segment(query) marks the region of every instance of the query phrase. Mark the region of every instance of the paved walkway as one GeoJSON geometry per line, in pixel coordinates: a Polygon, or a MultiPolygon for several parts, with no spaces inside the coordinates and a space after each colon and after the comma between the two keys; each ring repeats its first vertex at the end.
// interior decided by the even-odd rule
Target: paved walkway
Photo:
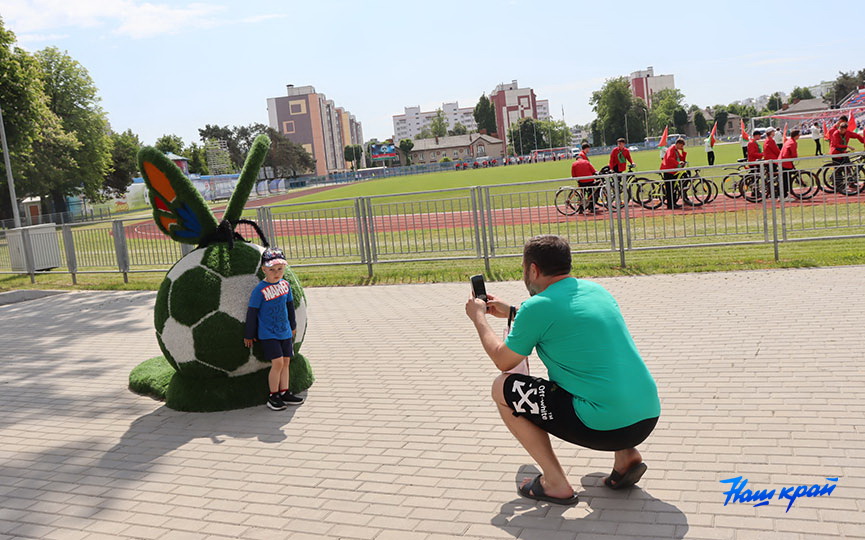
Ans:
{"type": "MultiPolygon", "coordinates": [[[[125,389],[130,368],[158,353],[152,326],[153,292],[74,292],[0,306],[0,337],[3,347],[0,375],[0,538],[164,538],[323,539],[428,540],[449,538],[551,540],[634,538],[709,538],[714,539],[865,538],[865,355],[865,267],[634,277],[599,279],[618,298],[637,343],[660,387],[663,411],[657,430],[641,448],[650,469],[637,489],[616,493],[599,484],[612,465],[609,454],[555,444],[582,501],[573,509],[532,504],[515,493],[515,484],[535,467],[501,424],[487,394],[496,370],[486,358],[462,309],[468,285],[450,284],[308,289],[311,324],[304,348],[318,376],[303,407],[278,413],[262,407],[212,414],[179,413],[125,389]],[[724,504],[725,478],[747,477],[749,489],[778,491],[767,506],[744,502],[724,504]],[[837,484],[831,495],[799,498],[786,513],[787,501],[776,499],[783,487],[837,484]]],[[[488,284],[492,293],[516,301],[526,296],[521,282],[488,284]]],[[[533,372],[543,372],[535,358],[533,372]]]]}

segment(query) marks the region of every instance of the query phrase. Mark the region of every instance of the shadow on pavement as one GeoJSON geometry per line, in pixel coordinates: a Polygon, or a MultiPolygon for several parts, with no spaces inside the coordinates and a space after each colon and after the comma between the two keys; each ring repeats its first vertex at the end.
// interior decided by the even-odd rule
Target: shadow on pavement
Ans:
{"type": "MultiPolygon", "coordinates": [[[[603,485],[603,479],[608,473],[590,473],[581,478],[582,491],[578,490],[579,504],[569,507],[535,501],[519,496],[501,506],[500,512],[491,519],[491,524],[521,540],[547,540],[555,532],[599,534],[617,538],[655,538],[678,539],[684,538],[688,530],[687,516],[675,506],[655,498],[639,486],[621,491],[612,490],[603,485]]],[[[516,474],[514,492],[519,487],[524,479],[536,476],[539,472],[534,465],[523,465],[516,474]]]]}

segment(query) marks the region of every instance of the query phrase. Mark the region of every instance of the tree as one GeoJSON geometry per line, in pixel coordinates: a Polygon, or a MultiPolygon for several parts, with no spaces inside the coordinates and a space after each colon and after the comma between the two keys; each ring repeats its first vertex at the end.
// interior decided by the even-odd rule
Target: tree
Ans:
{"type": "Polygon", "coordinates": [[[312,172],[315,168],[315,160],[301,145],[293,142],[269,126],[264,126],[264,133],[271,139],[271,146],[263,163],[263,167],[270,167],[277,177],[295,177],[300,173],[312,172]]]}
{"type": "Polygon", "coordinates": [[[701,111],[697,110],[698,111],[694,111],[693,118],[693,123],[696,131],[700,134],[705,133],[708,126],[705,117],[701,111]]]}
{"type": "Polygon", "coordinates": [[[714,119],[718,126],[717,128],[719,135],[724,135],[729,115],[726,109],[722,106],[717,106],[715,112],[714,119]]]}
{"type": "Polygon", "coordinates": [[[195,143],[191,143],[184,151],[183,156],[189,159],[188,165],[190,174],[195,174],[204,175],[209,174],[206,157],[206,152],[204,146],[199,146],[195,143]]]}
{"type": "Polygon", "coordinates": [[[557,121],[551,120],[547,121],[541,120],[536,121],[538,130],[543,132],[543,138],[550,147],[563,147],[571,145],[571,133],[565,121],[557,121]]]}
{"type": "Polygon", "coordinates": [[[688,115],[685,109],[680,107],[674,110],[673,115],[673,122],[676,128],[677,132],[683,133],[688,123],[688,115]]]}
{"type": "Polygon", "coordinates": [[[406,138],[399,140],[398,148],[399,147],[406,159],[406,165],[411,165],[411,160],[410,153],[414,146],[413,140],[406,138]]]}
{"type": "Polygon", "coordinates": [[[119,134],[112,131],[110,135],[112,144],[111,149],[111,167],[103,182],[103,192],[110,195],[121,196],[126,193],[138,171],[137,154],[141,146],[140,138],[130,130],[119,134]]]}
{"type": "Polygon", "coordinates": [[[485,130],[487,134],[492,134],[497,132],[495,109],[492,104],[485,94],[482,94],[477,103],[473,111],[473,116],[478,127],[478,131],[485,130]]]}
{"type": "Polygon", "coordinates": [[[239,170],[243,165],[245,155],[239,147],[235,130],[228,126],[212,125],[208,124],[203,128],[198,129],[201,142],[206,144],[208,140],[225,141],[233,170],[239,170]]]}
{"type": "Polygon", "coordinates": [[[590,102],[597,117],[597,124],[593,123],[593,133],[595,133],[595,141],[603,140],[608,144],[620,137],[636,140],[641,140],[645,138],[645,121],[646,109],[643,100],[632,96],[627,78],[620,77],[607,80],[601,90],[593,92],[590,102]]]}
{"type": "Polygon", "coordinates": [[[63,131],[74,136],[79,144],[74,149],[64,143],[62,152],[71,151],[72,160],[64,159],[62,167],[49,177],[41,178],[46,193],[50,196],[55,213],[67,211],[66,196],[81,194],[96,200],[102,199],[103,181],[110,167],[111,153],[111,143],[107,118],[99,105],[99,99],[95,85],[87,70],[71,57],[52,46],[37,52],[35,56],[40,66],[48,107],[59,119],[63,131]]]}
{"type": "Polygon", "coordinates": [[[173,134],[167,134],[162,136],[155,142],[154,147],[164,153],[173,153],[177,155],[182,155],[184,146],[181,137],[173,134]]]}
{"type": "Polygon", "coordinates": [[[543,128],[539,126],[537,121],[530,117],[526,117],[511,125],[508,130],[508,138],[509,144],[515,148],[517,153],[522,155],[527,154],[536,149],[549,147],[548,141],[545,137],[548,133],[545,134],[543,128]]]}
{"type": "Polygon", "coordinates": [[[362,159],[363,153],[363,149],[361,145],[357,144],[351,144],[344,147],[344,160],[351,163],[354,170],[358,169],[360,160],[362,159]]]}
{"type": "Polygon", "coordinates": [[[674,114],[677,109],[684,108],[684,96],[680,90],[676,89],[663,89],[653,94],[652,105],[648,112],[649,133],[656,136],[661,134],[665,127],[675,125],[674,114]]]}
{"type": "Polygon", "coordinates": [[[467,134],[468,130],[461,122],[455,122],[453,129],[448,131],[448,135],[462,135],[467,134]]]}
{"type": "Polygon", "coordinates": [[[789,102],[792,103],[796,100],[813,99],[814,97],[810,90],[810,89],[796,86],[792,91],[789,97],[789,102]]]}
{"type": "MultiPolygon", "coordinates": [[[[34,151],[34,146],[42,137],[45,130],[54,128],[61,129],[59,119],[49,110],[40,73],[39,65],[33,56],[22,49],[13,46],[16,40],[14,33],[4,28],[2,18],[0,18],[0,105],[2,109],[10,161],[18,197],[45,193],[32,190],[30,180],[37,157],[34,151]]],[[[0,217],[11,217],[12,213],[4,158],[0,160],[0,217]]]]}
{"type": "Polygon", "coordinates": [[[416,140],[433,138],[433,135],[431,130],[429,127],[425,127],[421,129],[421,130],[414,138],[416,140]]]}
{"type": "Polygon", "coordinates": [[[766,107],[767,111],[774,112],[780,109],[783,105],[783,101],[779,93],[780,92],[774,92],[769,98],[766,107]]]}
{"type": "Polygon", "coordinates": [[[862,69],[857,72],[839,72],[839,75],[833,83],[830,92],[824,96],[824,100],[831,105],[838,105],[851,92],[857,89],[860,84],[865,84],[865,69],[862,69]]]}
{"type": "Polygon", "coordinates": [[[430,131],[434,137],[443,137],[447,135],[448,127],[448,122],[446,117],[441,109],[437,109],[435,116],[430,123],[430,131]]]}

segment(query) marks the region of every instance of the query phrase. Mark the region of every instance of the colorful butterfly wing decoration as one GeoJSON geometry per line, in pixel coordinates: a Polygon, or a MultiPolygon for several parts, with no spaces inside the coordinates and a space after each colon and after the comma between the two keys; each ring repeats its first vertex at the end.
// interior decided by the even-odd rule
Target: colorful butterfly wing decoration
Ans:
{"type": "Polygon", "coordinates": [[[154,220],[161,231],[174,240],[183,243],[198,244],[216,230],[217,222],[200,193],[178,167],[160,151],[151,147],[144,147],[138,153],[139,167],[147,187],[153,210],[154,220]]]}

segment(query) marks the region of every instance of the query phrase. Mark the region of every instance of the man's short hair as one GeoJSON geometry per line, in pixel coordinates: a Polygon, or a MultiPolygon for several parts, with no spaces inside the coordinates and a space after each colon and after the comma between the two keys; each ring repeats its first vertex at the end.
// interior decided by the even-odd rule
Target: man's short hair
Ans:
{"type": "Polygon", "coordinates": [[[556,276],[570,273],[572,264],[571,251],[569,244],[566,239],[555,235],[539,235],[528,239],[524,246],[523,263],[526,268],[532,263],[536,264],[541,274],[548,276],[556,276]]]}
{"type": "Polygon", "coordinates": [[[675,142],[675,144],[681,143],[683,144],[685,143],[685,139],[681,137],[679,137],[675,142]]]}
{"type": "Polygon", "coordinates": [[[626,141],[626,139],[622,138],[618,138],[617,141],[617,143],[625,143],[626,141]]]}
{"type": "Polygon", "coordinates": [[[588,143],[583,143],[581,147],[581,148],[585,150],[586,149],[591,148],[591,145],[588,143]]]}
{"type": "Polygon", "coordinates": [[[848,126],[849,125],[845,122],[841,122],[839,125],[839,129],[841,128],[845,128],[845,130],[848,126]]]}
{"type": "Polygon", "coordinates": [[[754,130],[752,134],[752,136],[757,137],[761,136],[761,132],[758,130],[754,130]]]}
{"type": "Polygon", "coordinates": [[[845,115],[841,115],[839,119],[842,122],[847,122],[849,120],[847,116],[845,115]]]}
{"type": "Polygon", "coordinates": [[[800,130],[796,129],[795,129],[791,131],[790,136],[791,137],[795,137],[800,135],[800,130]]]}

